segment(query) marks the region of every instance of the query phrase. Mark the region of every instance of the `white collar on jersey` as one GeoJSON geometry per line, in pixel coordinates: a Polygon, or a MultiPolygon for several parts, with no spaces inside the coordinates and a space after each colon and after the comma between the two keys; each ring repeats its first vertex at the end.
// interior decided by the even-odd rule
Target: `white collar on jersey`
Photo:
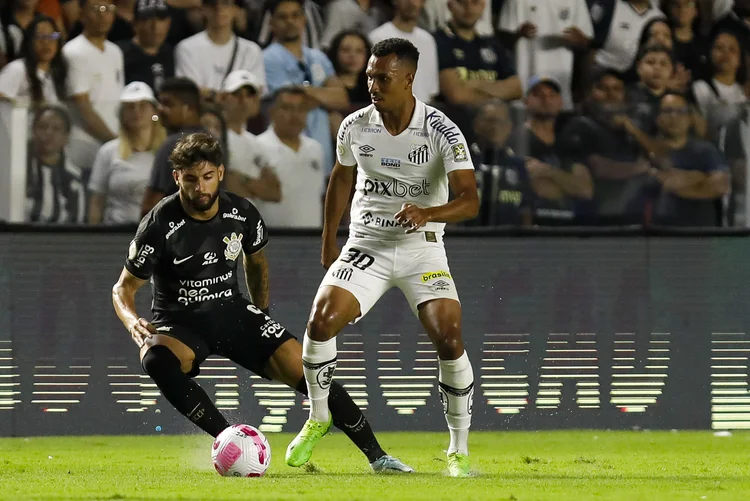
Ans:
{"type": "MultiPolygon", "coordinates": [[[[421,129],[424,127],[426,111],[425,104],[415,97],[415,109],[410,122],[407,127],[407,129],[421,129]]],[[[373,107],[369,123],[375,125],[383,125],[382,117],[378,111],[373,107]]]]}

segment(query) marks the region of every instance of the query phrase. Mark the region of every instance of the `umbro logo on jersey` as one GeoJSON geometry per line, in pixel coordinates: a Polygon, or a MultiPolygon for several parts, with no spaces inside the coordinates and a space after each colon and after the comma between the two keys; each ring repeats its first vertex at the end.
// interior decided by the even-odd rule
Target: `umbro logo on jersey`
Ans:
{"type": "Polygon", "coordinates": [[[439,280],[432,284],[432,289],[436,291],[442,291],[449,290],[451,285],[447,282],[442,280],[439,280]]]}
{"type": "Polygon", "coordinates": [[[429,157],[428,152],[428,148],[427,144],[421,145],[412,144],[410,150],[408,157],[409,161],[416,165],[420,165],[426,163],[429,157]]]}
{"type": "Polygon", "coordinates": [[[361,145],[360,147],[359,145],[360,156],[363,157],[371,157],[374,155],[370,154],[375,150],[375,148],[369,145],[361,145]]]}

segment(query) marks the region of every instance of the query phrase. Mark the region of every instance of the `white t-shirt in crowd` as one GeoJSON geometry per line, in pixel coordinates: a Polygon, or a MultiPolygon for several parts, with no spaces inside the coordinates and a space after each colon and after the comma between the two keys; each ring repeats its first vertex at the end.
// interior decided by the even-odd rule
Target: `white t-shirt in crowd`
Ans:
{"type": "Polygon", "coordinates": [[[744,107],[739,105],[749,102],[743,88],[740,84],[727,85],[712,79],[713,89],[707,81],[700,80],[693,82],[693,91],[699,111],[707,120],[709,128],[709,135],[713,138],[718,132],[720,128],[726,125],[744,111],[744,107]]]}
{"type": "Polygon", "coordinates": [[[103,222],[108,224],[127,223],[138,223],[141,218],[141,205],[149,180],[155,154],[149,151],[143,152],[132,152],[128,159],[123,159],[120,153],[120,138],[104,143],[97,153],[89,182],[89,188],[93,193],[102,195],[106,197],[103,218],[103,222]]]}
{"type": "Polygon", "coordinates": [[[254,202],[269,227],[316,228],[322,227],[322,213],[323,209],[322,194],[324,186],[323,151],[318,142],[304,135],[300,135],[300,146],[296,152],[279,139],[273,128],[268,129],[257,137],[264,147],[279,179],[281,187],[281,201],[277,203],[271,202],[254,202]]]}
{"type": "Polygon", "coordinates": [[[175,71],[177,76],[188,78],[192,80],[200,87],[219,91],[225,77],[229,72],[229,64],[232,58],[235,42],[237,42],[237,53],[231,71],[243,69],[251,72],[262,81],[265,81],[265,73],[262,49],[255,43],[249,40],[235,36],[227,43],[219,46],[210,40],[206,32],[202,31],[180,42],[175,49],[175,71]]]}
{"type": "Polygon", "coordinates": [[[252,178],[256,178],[260,177],[262,168],[266,166],[273,168],[271,162],[263,144],[256,136],[246,130],[239,134],[232,130],[228,129],[227,134],[229,168],[252,178]]]}
{"type": "MultiPolygon", "coordinates": [[[[0,70],[0,93],[9,98],[29,103],[32,97],[31,92],[30,83],[27,77],[25,63],[23,59],[17,59],[9,63],[0,70]]],[[[42,92],[44,99],[47,104],[57,104],[60,102],[52,79],[50,74],[38,69],[37,74],[42,86],[42,92]]]]}
{"type": "MultiPolygon", "coordinates": [[[[650,8],[642,12],[638,12],[627,0],[614,0],[614,10],[608,32],[602,48],[596,52],[595,61],[598,66],[624,72],[632,66],[636,58],[639,49],[638,45],[644,26],[653,19],[665,17],[662,11],[657,8],[656,3],[652,0],[650,8]]],[[[596,23],[603,15],[605,1],[597,2],[592,5],[590,12],[592,18],[596,23]]]]}
{"type": "MultiPolygon", "coordinates": [[[[65,44],[62,51],[68,65],[68,93],[70,97],[88,94],[91,105],[111,131],[116,135],[119,131],[119,120],[118,115],[120,95],[124,86],[124,62],[122,50],[109,40],[105,41],[103,51],[92,44],[82,33],[65,44]]],[[[71,148],[82,147],[79,145],[73,146],[76,140],[84,144],[84,149],[100,148],[100,142],[88,134],[83,128],[81,123],[75,121],[71,136],[71,148]]],[[[78,165],[85,169],[92,166],[79,161],[78,165]]],[[[89,156],[87,152],[84,156],[89,156]]]]}
{"type": "Polygon", "coordinates": [[[438,61],[436,44],[432,35],[418,26],[410,33],[400,31],[392,22],[388,22],[370,32],[369,39],[373,45],[385,39],[396,37],[408,40],[417,48],[420,54],[418,68],[413,86],[413,93],[418,99],[428,103],[439,91],[438,61]]]}
{"type": "Polygon", "coordinates": [[[507,0],[503,6],[498,23],[498,29],[515,33],[521,25],[527,22],[533,23],[537,28],[537,35],[534,39],[519,38],[515,50],[517,72],[524,88],[529,78],[535,75],[554,78],[561,84],[563,101],[565,109],[573,109],[572,90],[574,52],[554,41],[559,39],[567,28],[578,27],[588,38],[593,38],[593,28],[587,5],[585,0],[507,0]]]}
{"type": "MultiPolygon", "coordinates": [[[[455,170],[474,170],[471,155],[465,139],[459,128],[440,111],[417,100],[411,122],[399,136],[392,136],[385,128],[380,114],[372,104],[350,115],[342,122],[337,137],[337,158],[342,165],[357,169],[356,184],[351,210],[350,236],[360,235],[371,238],[395,240],[406,236],[405,231],[393,218],[407,201],[421,207],[435,207],[447,203],[449,198],[448,174],[455,170]]],[[[418,231],[427,231],[442,235],[445,223],[429,222],[418,231]]]]}

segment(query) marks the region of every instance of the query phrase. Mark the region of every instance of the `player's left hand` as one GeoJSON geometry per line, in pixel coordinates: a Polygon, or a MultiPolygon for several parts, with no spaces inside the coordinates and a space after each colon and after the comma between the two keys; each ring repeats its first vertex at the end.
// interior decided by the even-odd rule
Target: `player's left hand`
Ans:
{"type": "Polygon", "coordinates": [[[406,233],[413,233],[426,224],[430,219],[429,215],[426,209],[422,208],[410,203],[404,203],[401,210],[394,216],[395,220],[403,227],[408,228],[406,233]]]}

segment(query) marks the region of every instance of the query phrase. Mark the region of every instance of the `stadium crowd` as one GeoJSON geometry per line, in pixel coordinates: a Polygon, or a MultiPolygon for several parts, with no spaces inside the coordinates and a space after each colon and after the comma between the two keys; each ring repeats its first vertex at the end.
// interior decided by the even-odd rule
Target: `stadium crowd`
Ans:
{"type": "Polygon", "coordinates": [[[750,0],[299,0],[58,0],[6,0],[0,11],[0,97],[30,106],[26,195],[27,221],[105,224],[134,223],[162,197],[175,191],[167,156],[181,133],[204,129],[222,140],[228,153],[225,188],[253,200],[270,227],[319,227],[322,223],[322,196],[334,161],[333,138],[344,116],[370,103],[365,71],[370,45],[391,36],[409,39],[421,51],[414,89],[416,97],[443,110],[468,136],[482,202],[480,215],[471,225],[593,225],[746,226],[746,166],[750,148],[748,57],[750,49],[750,0]]]}

